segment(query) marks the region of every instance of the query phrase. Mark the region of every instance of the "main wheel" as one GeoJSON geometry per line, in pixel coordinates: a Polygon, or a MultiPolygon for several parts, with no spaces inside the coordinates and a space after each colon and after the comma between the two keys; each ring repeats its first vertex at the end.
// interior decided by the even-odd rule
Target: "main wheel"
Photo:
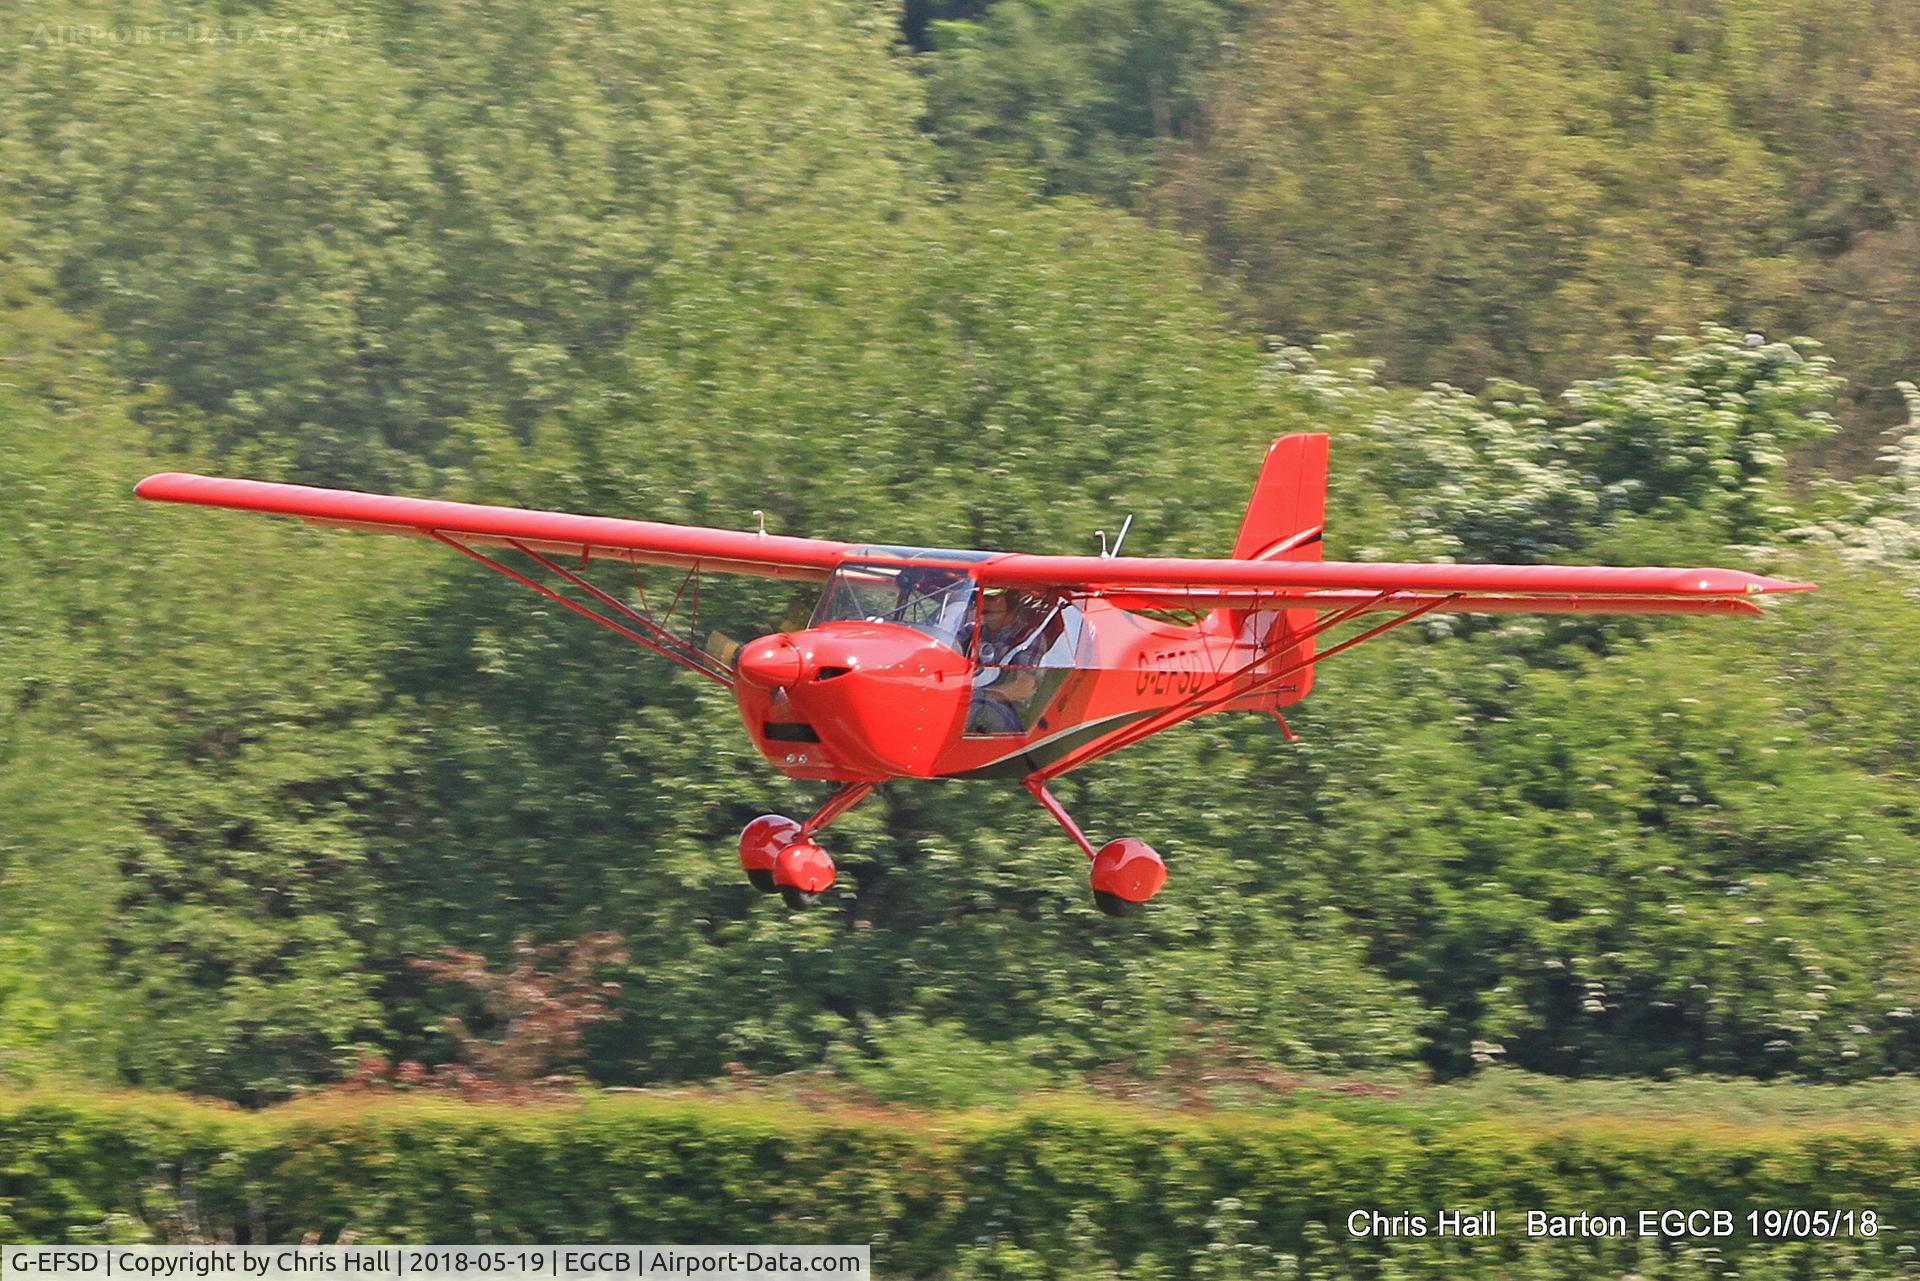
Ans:
{"type": "Polygon", "coordinates": [[[1164,886],[1167,874],[1164,861],[1150,845],[1135,838],[1120,838],[1105,845],[1094,856],[1090,876],[1096,906],[1109,916],[1127,916],[1136,912],[1164,886]]]}
{"type": "Polygon", "coordinates": [[[821,893],[833,885],[836,878],[836,868],[830,856],[818,845],[809,839],[802,838],[783,848],[775,860],[773,878],[788,906],[796,909],[811,906],[818,902],[821,893]]]}
{"type": "Polygon", "coordinates": [[[749,881],[755,889],[765,893],[772,893],[780,889],[773,870],[779,853],[798,838],[802,825],[786,816],[765,815],[756,819],[743,830],[739,843],[740,861],[749,881]]]}

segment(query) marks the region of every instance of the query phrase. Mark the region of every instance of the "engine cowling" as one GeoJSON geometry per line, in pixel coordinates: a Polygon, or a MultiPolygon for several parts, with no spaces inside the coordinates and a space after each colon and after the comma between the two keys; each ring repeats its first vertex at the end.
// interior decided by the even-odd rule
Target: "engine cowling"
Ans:
{"type": "Polygon", "coordinates": [[[907,625],[847,620],[760,638],[743,648],[735,663],[741,678],[734,691],[755,746],[778,768],[793,777],[850,781],[934,775],[942,752],[958,738],[972,694],[970,663],[954,649],[907,625]]]}

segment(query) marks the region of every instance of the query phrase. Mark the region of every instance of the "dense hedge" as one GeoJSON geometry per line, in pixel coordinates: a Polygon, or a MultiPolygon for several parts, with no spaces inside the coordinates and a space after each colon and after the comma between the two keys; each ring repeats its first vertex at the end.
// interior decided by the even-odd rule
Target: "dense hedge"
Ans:
{"type": "Polygon", "coordinates": [[[1223,1251],[1260,1275],[1277,1251],[1302,1257],[1304,1275],[1439,1275],[1461,1258],[1547,1276],[1593,1274],[1604,1264],[1650,1275],[1686,1275],[1701,1251],[1633,1243],[1528,1246],[1522,1210],[1634,1212],[1644,1208],[1873,1208],[1886,1228],[1871,1242],[1763,1249],[1741,1233],[1713,1247],[1755,1275],[1899,1275],[1905,1226],[1920,1222],[1920,1127],[1841,1123],[1756,1127],[1710,1122],[1591,1120],[1543,1124],[1465,1117],[1398,1105],[1358,1105],[1292,1113],[1177,1115],[1070,1099],[967,1114],[815,1113],[767,1103],[634,1096],[519,1108],[414,1098],[325,1100],[251,1113],[166,1098],[32,1093],[0,1099],[0,1242],[356,1239],[366,1241],[872,1242],[882,1275],[1085,1275],[1094,1261],[1139,1276],[1222,1275],[1223,1251]],[[1493,1244],[1349,1241],[1344,1217],[1355,1208],[1432,1213],[1442,1207],[1500,1209],[1503,1231],[1493,1244]]]}

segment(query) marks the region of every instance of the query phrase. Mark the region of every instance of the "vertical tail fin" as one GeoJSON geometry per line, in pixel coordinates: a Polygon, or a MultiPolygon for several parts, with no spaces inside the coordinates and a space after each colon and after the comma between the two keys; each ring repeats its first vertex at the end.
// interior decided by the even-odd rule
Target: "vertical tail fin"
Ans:
{"type": "Polygon", "coordinates": [[[1282,559],[1292,561],[1320,561],[1328,469],[1328,436],[1324,433],[1296,433],[1278,437],[1270,447],[1247,508],[1233,552],[1235,559],[1282,559]]]}
{"type": "MultiPolygon", "coordinates": [[[[1233,552],[1234,559],[1320,561],[1328,469],[1328,436],[1323,433],[1296,433],[1278,437],[1270,447],[1250,499],[1233,552]]],[[[1317,618],[1313,610],[1221,610],[1217,616],[1221,626],[1247,644],[1265,648],[1271,655],[1262,668],[1273,670],[1306,664],[1256,693],[1229,705],[1235,708],[1273,710],[1304,697],[1312,685],[1314,642],[1306,633],[1317,618]]]]}

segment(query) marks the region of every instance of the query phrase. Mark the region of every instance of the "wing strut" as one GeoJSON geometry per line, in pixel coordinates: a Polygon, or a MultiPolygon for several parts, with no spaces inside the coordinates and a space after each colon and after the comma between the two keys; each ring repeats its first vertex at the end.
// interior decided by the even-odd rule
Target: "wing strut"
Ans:
{"type": "MultiPolygon", "coordinates": [[[[688,667],[698,663],[711,674],[717,673],[727,677],[727,684],[732,685],[731,675],[713,664],[712,658],[690,640],[675,633],[644,610],[636,610],[575,572],[570,571],[530,547],[516,541],[512,545],[550,571],[628,618],[654,638],[657,643],[684,656],[688,667]]],[[[699,592],[699,567],[696,563],[682,582],[681,591],[685,590],[688,579],[693,582],[693,608],[688,627],[696,629],[699,592]]],[[[673,610],[670,606],[666,617],[670,618],[673,610]]],[[[636,566],[635,581],[639,581],[636,566]]],[[[680,599],[676,592],[675,603],[680,599]]]]}
{"type": "Polygon", "coordinates": [[[513,580],[649,650],[730,688],[735,684],[732,674],[691,642],[661,626],[651,618],[517,540],[508,540],[513,547],[568,583],[584,591],[643,629],[638,631],[518,571],[496,559],[440,531],[429,528],[427,535],[513,580]]]}
{"type": "MultiPolygon", "coordinates": [[[[1030,790],[1074,768],[1131,745],[1147,737],[1272,684],[1293,673],[1400,626],[1455,599],[1455,594],[1433,597],[1408,610],[1332,646],[1313,657],[1297,659],[1236,688],[1234,684],[1267,660],[1264,654],[1174,705],[1122,729],[1110,737],[1093,740],[1026,778],[1030,790]]],[[[1290,635],[1285,642],[1289,648],[1314,638],[1372,608],[1395,594],[1386,590],[1326,616],[1305,633],[1290,635]]]]}

